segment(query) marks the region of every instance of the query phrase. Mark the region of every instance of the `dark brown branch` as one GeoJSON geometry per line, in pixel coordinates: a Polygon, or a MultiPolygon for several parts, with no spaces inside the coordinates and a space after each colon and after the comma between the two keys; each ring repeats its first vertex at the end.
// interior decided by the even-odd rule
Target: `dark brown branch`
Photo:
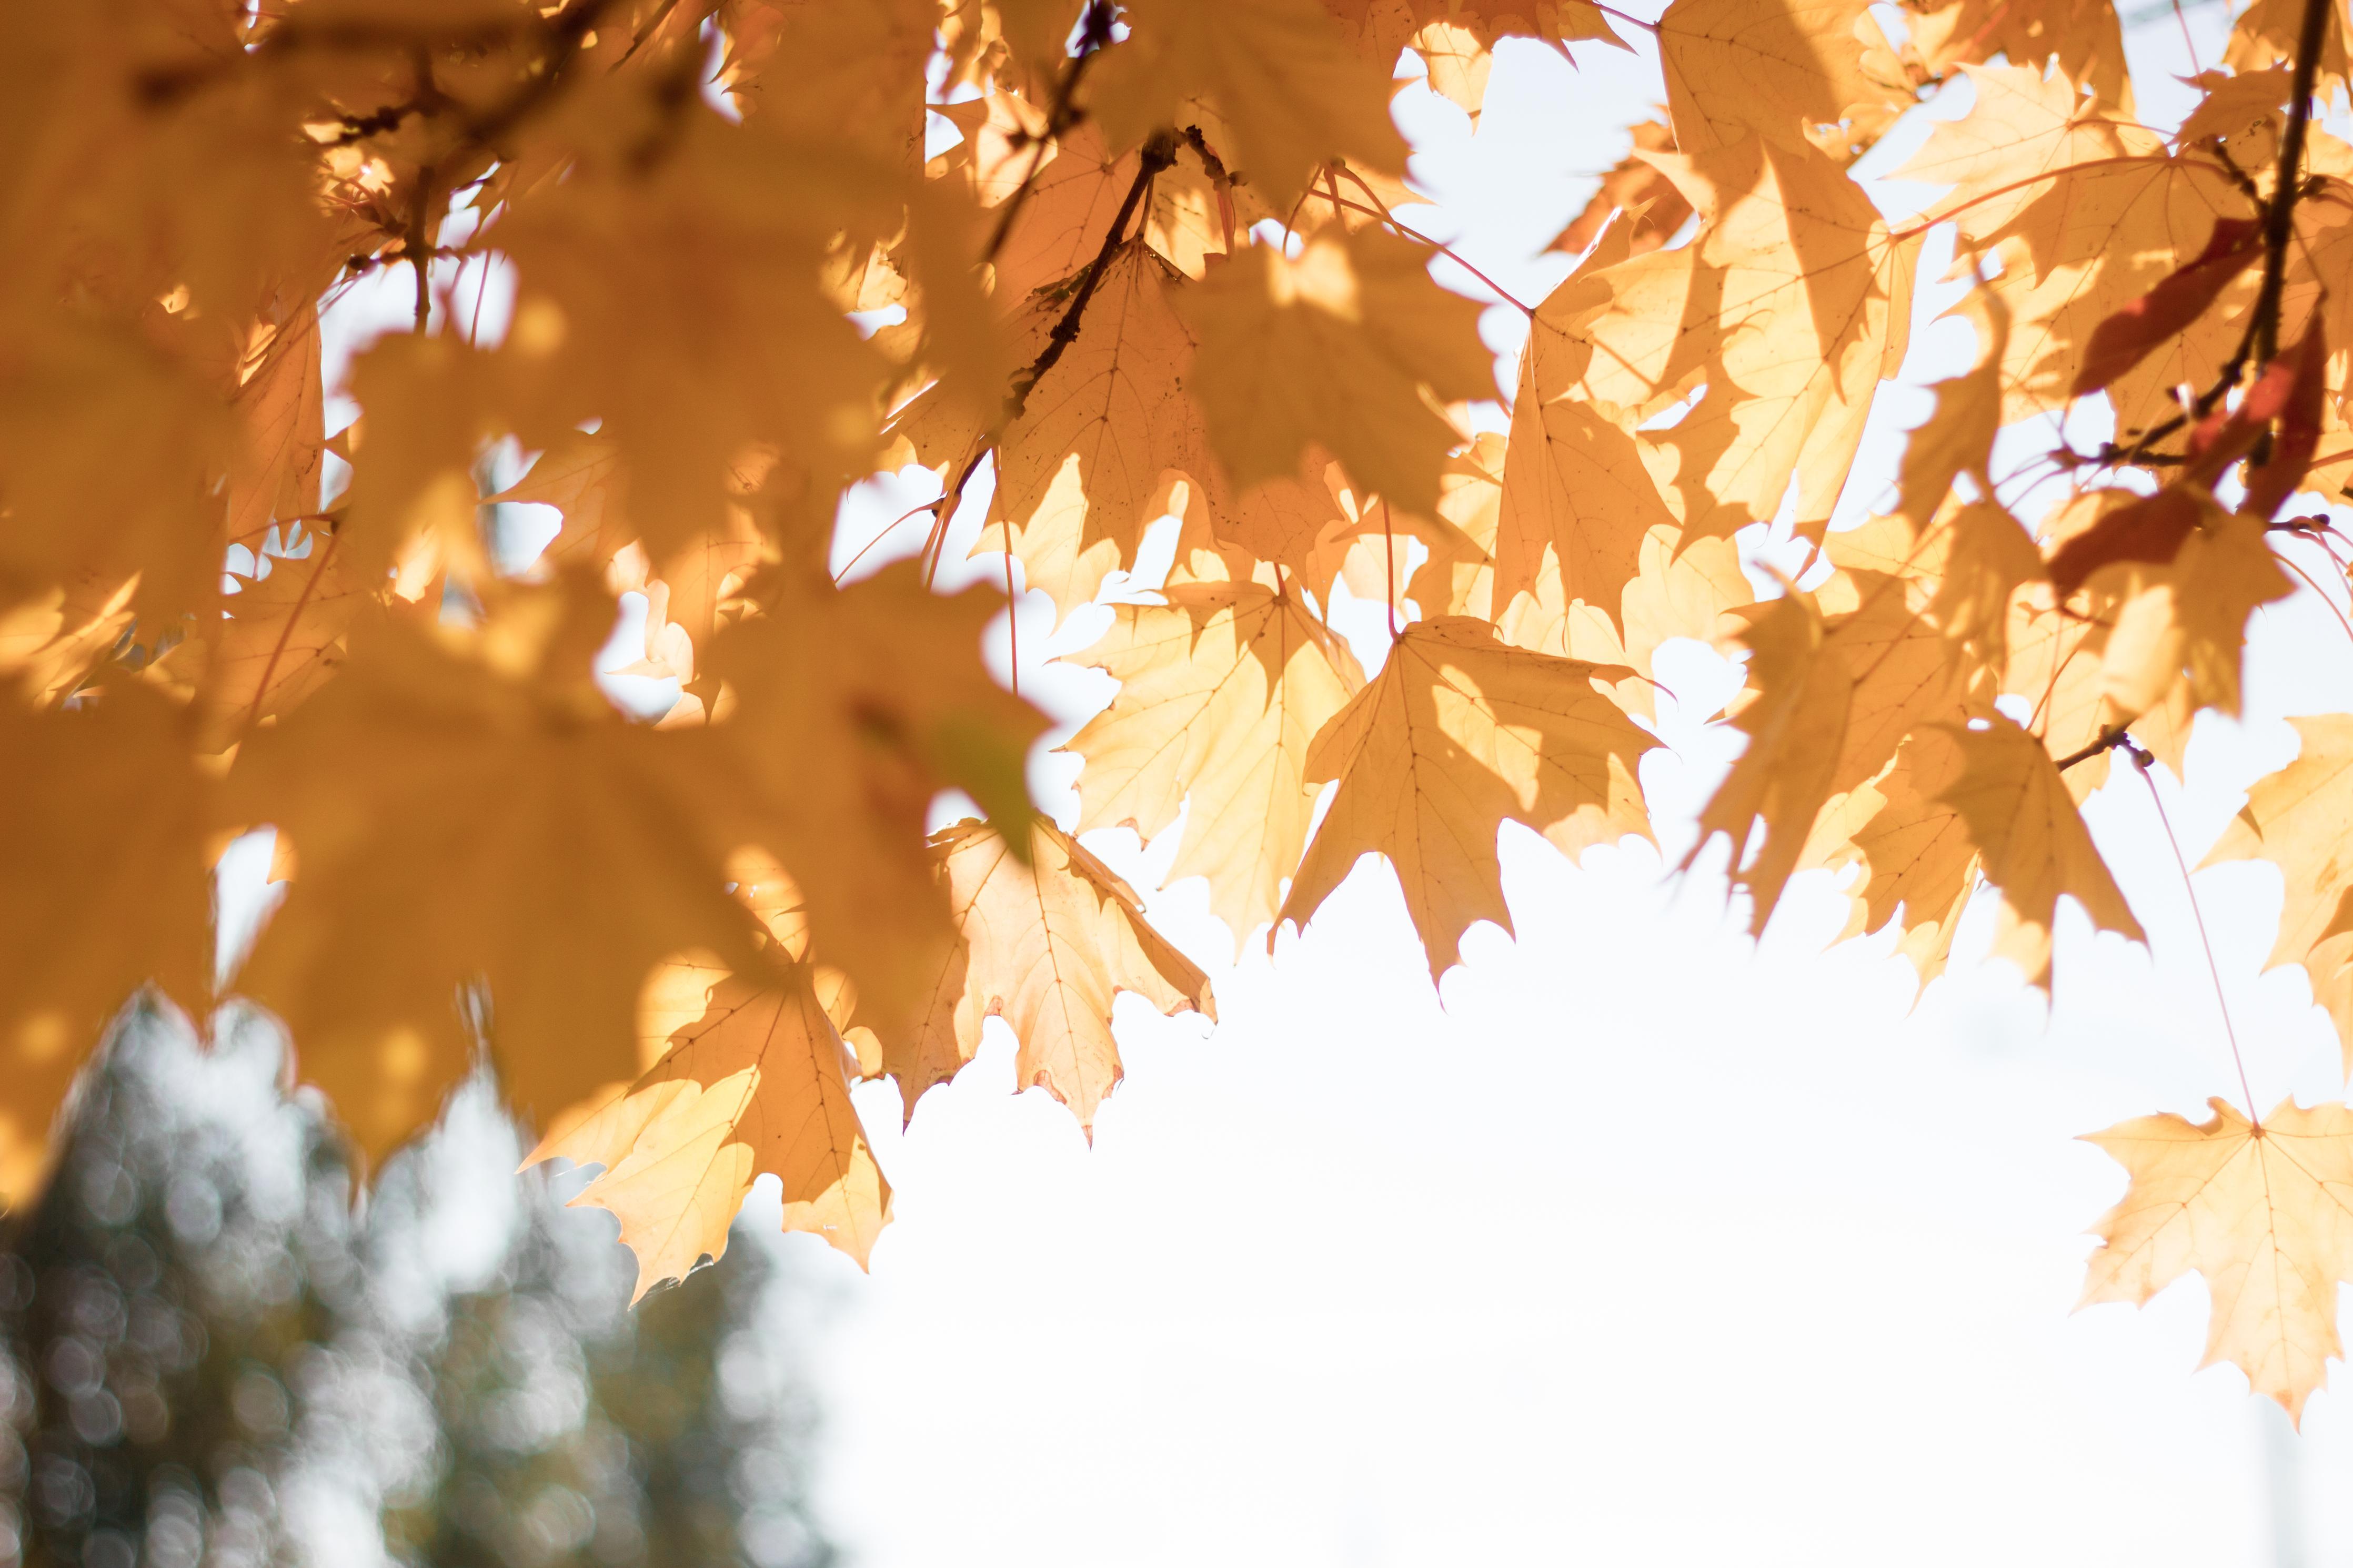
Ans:
{"type": "Polygon", "coordinates": [[[1111,42],[1113,8],[1109,0],[1091,0],[1083,23],[1078,51],[1063,72],[1043,128],[1037,137],[1029,164],[1019,184],[1000,208],[997,220],[979,258],[982,264],[993,263],[1006,243],[1017,216],[1030,195],[1044,162],[1047,145],[1069,131],[1082,116],[1076,102],[1077,90],[1091,60],[1111,42]]]}
{"type": "Polygon", "coordinates": [[[1015,375],[1000,429],[1018,418],[1034,386],[1057,362],[1078,334],[1084,312],[1109,266],[1124,242],[1126,227],[1146,195],[1156,174],[1173,163],[1175,143],[1166,133],[1155,135],[1142,150],[1139,170],[1071,302],[1051,331],[1047,343],[1034,363],[1015,375]]]}
{"type": "Polygon", "coordinates": [[[2105,729],[2092,741],[2075,752],[2055,760],[2055,768],[2063,772],[2114,749],[2125,750],[2145,767],[2153,757],[2131,739],[2127,725],[2114,725],[2105,729]]]}
{"type": "Polygon", "coordinates": [[[2295,65],[2289,122],[2281,144],[2279,162],[2266,216],[2264,275],[2254,310],[2254,355],[2257,370],[2266,366],[2277,353],[2287,250],[2293,232],[2294,207],[2302,193],[2303,160],[2320,53],[2333,0],[2306,0],[2295,65]]]}
{"type": "Polygon", "coordinates": [[[1105,273],[1122,247],[1128,225],[1145,198],[1157,174],[1174,163],[1176,142],[1166,132],[1155,134],[1143,148],[1139,169],[1094,258],[1086,268],[1070,302],[1050,332],[1047,343],[1033,362],[1014,374],[1003,409],[992,426],[976,437],[955,481],[943,493],[932,534],[925,546],[926,581],[935,573],[947,526],[960,505],[964,489],[989,451],[995,448],[1010,425],[1019,417],[1033,389],[1078,336],[1085,310],[1105,273]]]}
{"type": "Polygon", "coordinates": [[[415,273],[414,331],[421,335],[427,331],[430,306],[429,279],[434,250],[429,242],[430,205],[435,186],[435,166],[429,163],[419,166],[417,186],[412,200],[404,249],[415,273]]]}

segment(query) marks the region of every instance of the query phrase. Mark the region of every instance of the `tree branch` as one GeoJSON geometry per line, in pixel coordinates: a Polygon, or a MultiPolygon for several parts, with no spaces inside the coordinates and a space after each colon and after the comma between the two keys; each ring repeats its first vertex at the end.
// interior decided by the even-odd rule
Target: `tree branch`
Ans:
{"type": "Polygon", "coordinates": [[[2151,755],[2130,738],[2128,725],[2118,724],[2105,728],[2089,742],[2076,751],[2053,762],[2057,769],[2063,772],[2114,749],[2124,749],[2145,765],[2151,755]]]}
{"type": "Polygon", "coordinates": [[[2306,0],[2293,79],[2289,122],[2281,143],[2279,162],[2266,214],[2264,274],[2254,309],[2254,364],[2259,372],[2276,356],[2288,245],[2292,237],[2294,207],[2301,193],[2303,160],[2320,53],[2333,0],[2306,0]]]}
{"type": "Polygon", "coordinates": [[[999,430],[1018,418],[1034,386],[1060,358],[1078,334],[1082,318],[1109,265],[1124,243],[1126,227],[1145,198],[1156,174],[1174,162],[1174,141],[1165,133],[1155,136],[1142,150],[1138,172],[1072,300],[1050,333],[1047,344],[1034,363],[1015,376],[999,430]]]}
{"type": "Polygon", "coordinates": [[[1092,58],[1112,41],[1113,7],[1108,0],[1090,0],[1078,50],[1063,74],[1048,113],[1046,125],[1036,140],[1030,162],[1019,184],[999,209],[998,218],[978,259],[983,264],[993,263],[1008,238],[1011,226],[1030,195],[1044,161],[1046,147],[1076,124],[1082,114],[1075,103],[1077,89],[1092,58]]]}

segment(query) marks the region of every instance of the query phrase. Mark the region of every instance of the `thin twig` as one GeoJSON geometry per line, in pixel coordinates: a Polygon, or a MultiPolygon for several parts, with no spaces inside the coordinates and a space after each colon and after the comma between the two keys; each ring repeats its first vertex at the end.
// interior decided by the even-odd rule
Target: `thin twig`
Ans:
{"type": "Polygon", "coordinates": [[[2330,611],[2348,636],[2349,640],[2353,640],[2353,620],[2348,620],[2348,616],[2322,589],[2318,582],[2314,578],[2296,562],[2284,554],[2276,554],[2275,558],[2306,583],[2330,611]]]}
{"type": "Polygon", "coordinates": [[[1398,588],[1395,556],[1393,521],[1388,499],[1381,499],[1386,563],[1385,568],[1388,630],[1394,644],[1399,637],[1397,600],[1398,588]]]}
{"type": "Polygon", "coordinates": [[[430,203],[434,188],[435,166],[428,163],[419,166],[417,186],[413,196],[406,246],[415,276],[414,331],[420,335],[427,332],[430,308],[430,275],[432,253],[427,231],[430,218],[430,203]]]}
{"type": "Polygon", "coordinates": [[[2105,728],[2089,742],[2076,751],[2055,760],[2055,768],[2063,772],[2117,747],[2133,745],[2127,725],[2118,724],[2105,728]]]}

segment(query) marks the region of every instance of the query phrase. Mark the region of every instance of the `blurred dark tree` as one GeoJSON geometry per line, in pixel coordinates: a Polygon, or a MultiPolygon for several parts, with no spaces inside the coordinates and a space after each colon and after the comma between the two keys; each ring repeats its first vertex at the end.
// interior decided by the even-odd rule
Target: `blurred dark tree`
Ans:
{"type": "Polygon", "coordinates": [[[0,1319],[11,1352],[0,1365],[0,1562],[116,1568],[248,1568],[320,1556],[359,1563],[382,1558],[455,1568],[821,1567],[836,1559],[807,1508],[807,1458],[816,1415],[793,1359],[807,1293],[759,1237],[739,1237],[723,1260],[628,1309],[633,1268],[602,1214],[561,1209],[562,1179],[513,1175],[517,1142],[482,1094],[462,1099],[436,1139],[391,1163],[355,1217],[349,1162],[313,1108],[277,1091],[274,1044],[256,1024],[233,1029],[208,1058],[168,1019],[133,1014],[80,1092],[57,1174],[40,1205],[16,1221],[0,1258],[0,1319]]]}

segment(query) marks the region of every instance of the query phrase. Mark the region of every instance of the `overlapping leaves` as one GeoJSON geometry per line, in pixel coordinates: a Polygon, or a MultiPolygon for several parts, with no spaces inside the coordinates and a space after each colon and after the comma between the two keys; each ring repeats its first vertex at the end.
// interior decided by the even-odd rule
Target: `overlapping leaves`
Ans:
{"type": "MultiPolygon", "coordinates": [[[[787,1221],[867,1258],[891,1202],[853,1086],[892,1078],[904,1112],[1009,1031],[1017,1074],[1093,1127],[1123,1074],[1115,1013],[1216,1013],[1208,979],[1077,831],[1166,838],[1237,940],[1303,924],[1365,863],[1394,879],[1436,978],[1480,921],[1510,928],[1498,834],[1516,821],[1567,853],[1652,830],[1641,789],[1663,643],[1694,637],[1748,661],[1737,759],[1701,814],[1694,861],[1722,844],[1760,931],[1800,873],[1842,877],[1854,915],[1933,978],[1980,882],[1998,899],[1992,950],[2047,985],[2064,900],[2123,938],[2143,936],[2080,811],[2117,752],[2179,771],[2196,714],[2242,708],[2249,624],[2289,598],[2294,496],[2343,493],[2353,161],[2295,99],[2343,79],[2338,21],[2302,63],[2285,1],[2252,7],[2176,136],[2137,124],[2110,6],[1915,3],[1901,47],[1852,0],[1673,0],[1654,21],[1663,110],[1557,242],[1581,253],[1500,382],[1452,259],[1394,210],[1416,200],[1388,102],[1401,50],[1474,116],[1504,39],[1592,58],[1630,19],[1581,0],[876,0],[827,7],[743,0],[304,0],[260,10],[121,0],[0,20],[0,858],[17,959],[0,985],[0,1196],[38,1188],[52,1117],[110,1015],[142,986],[201,1018],[215,1004],[204,876],[230,834],[271,827],[289,895],[228,988],[271,1009],[367,1155],[400,1147],[485,1056],[550,1156],[603,1168],[581,1200],[614,1212],[648,1286],[717,1252],[751,1184],[778,1177],[787,1221]],[[1073,829],[1031,803],[1026,767],[1047,721],[988,663],[1004,591],[940,592],[942,555],[987,493],[975,552],[1072,616],[1119,587],[1092,665],[1118,690],[1066,743],[1081,761],[1073,829]],[[1917,257],[1939,222],[1965,249],[1978,357],[1936,394],[1885,498],[1855,471],[1868,418],[1909,350],[1917,257]],[[877,470],[922,465],[941,486],[920,555],[849,582],[832,536],[842,496],[877,470]],[[1950,190],[1917,221],[1889,222],[1847,168],[1934,81],[1974,84],[1905,172],[1950,190]],[[2069,494],[2029,508],[1996,441],[2006,426],[2091,400],[2114,413],[2112,438],[2044,454],[2069,494]],[[330,389],[322,305],[389,278],[413,289],[414,315],[330,389]],[[653,722],[625,717],[591,679],[626,593],[644,598],[639,676],[678,684],[653,722]],[[1342,593],[1386,610],[1386,646],[1335,631],[1342,593]],[[508,506],[553,509],[554,541],[526,563],[508,506]],[[984,814],[926,837],[947,790],[984,814]],[[1146,582],[1156,528],[1173,526],[1176,564],[1146,582]],[[331,389],[364,414],[330,437],[331,389]]],[[[2189,1268],[2216,1287],[2214,1351],[2295,1409],[2333,1354],[2343,1109],[2286,1107],[2264,1121],[2154,1119],[2102,1135],[2136,1177],[2094,1261],[2094,1297],[2137,1300],[2189,1268]]],[[[2322,714],[2215,853],[2275,861],[2289,883],[2277,961],[2303,963],[2353,1042],[2346,733],[2322,714]]]]}

